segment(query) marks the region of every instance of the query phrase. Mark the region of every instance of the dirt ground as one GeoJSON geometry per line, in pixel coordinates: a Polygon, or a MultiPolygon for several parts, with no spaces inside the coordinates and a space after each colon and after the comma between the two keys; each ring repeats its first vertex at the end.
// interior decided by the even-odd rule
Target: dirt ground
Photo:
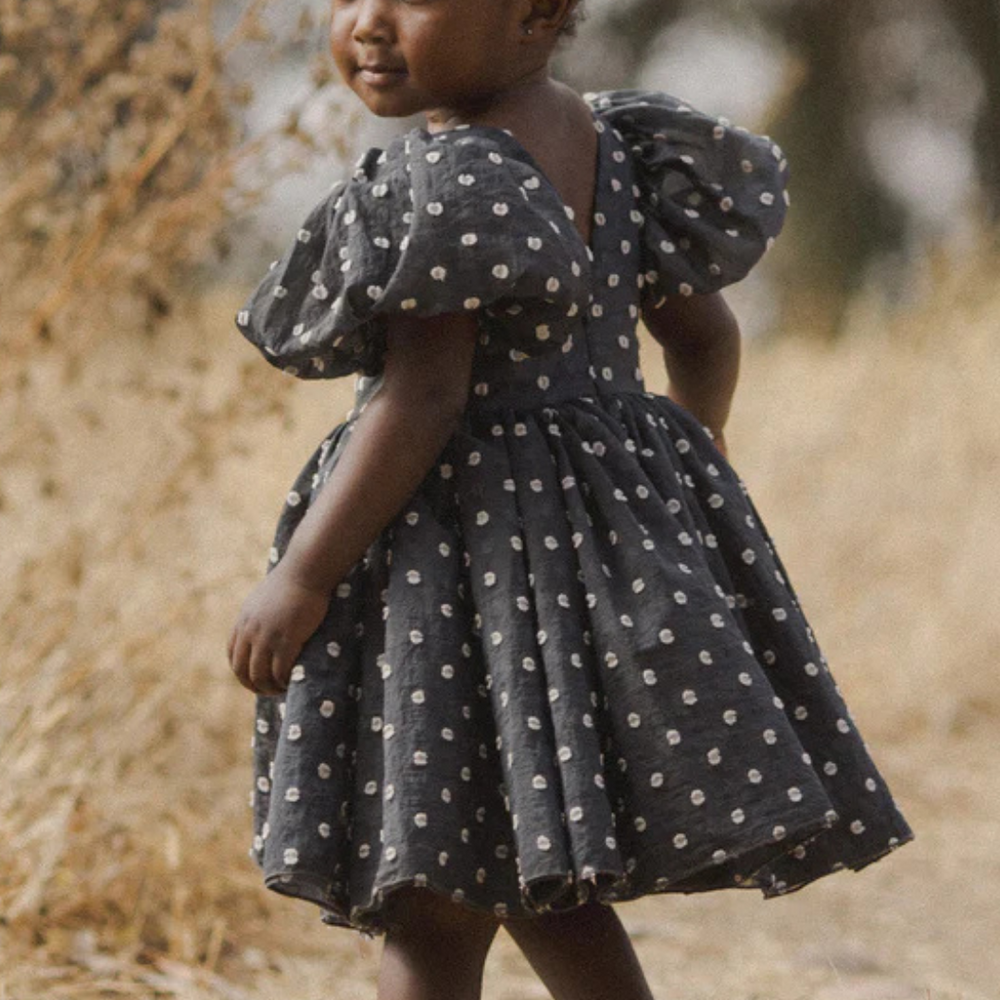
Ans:
{"type": "MultiPolygon", "coordinates": [[[[209,296],[152,336],[126,331],[45,346],[0,373],[0,852],[0,1000],[109,996],[372,1000],[380,942],[321,925],[312,905],[267,894],[248,856],[252,698],[229,677],[223,645],[240,599],[262,570],[275,514],[301,462],[350,406],[350,382],[306,384],[283,378],[241,343],[232,325],[233,296],[209,296]]],[[[1000,815],[997,565],[998,557],[1000,303],[986,272],[950,278],[911,320],[888,329],[873,316],[834,348],[789,341],[750,349],[731,429],[732,454],[777,542],[862,732],[916,834],[915,842],[861,873],[841,873],[776,901],[736,890],[700,896],[661,895],[619,905],[659,999],[686,1000],[996,1000],[1000,997],[1000,863],[996,849],[1000,815]]],[[[541,1000],[547,996],[509,938],[501,934],[488,961],[485,1000],[541,1000]]],[[[652,389],[664,388],[649,345],[643,360],[652,389]]]]}

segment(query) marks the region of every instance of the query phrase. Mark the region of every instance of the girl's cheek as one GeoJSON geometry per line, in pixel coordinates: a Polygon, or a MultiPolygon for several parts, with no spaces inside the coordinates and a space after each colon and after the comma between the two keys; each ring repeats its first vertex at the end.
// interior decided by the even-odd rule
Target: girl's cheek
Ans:
{"type": "Polygon", "coordinates": [[[333,61],[338,71],[344,79],[348,80],[351,69],[350,52],[345,37],[342,33],[331,32],[329,43],[329,50],[333,61]]]}
{"type": "Polygon", "coordinates": [[[353,33],[353,21],[348,10],[338,3],[334,2],[331,15],[328,40],[330,52],[339,68],[348,51],[353,33]]]}

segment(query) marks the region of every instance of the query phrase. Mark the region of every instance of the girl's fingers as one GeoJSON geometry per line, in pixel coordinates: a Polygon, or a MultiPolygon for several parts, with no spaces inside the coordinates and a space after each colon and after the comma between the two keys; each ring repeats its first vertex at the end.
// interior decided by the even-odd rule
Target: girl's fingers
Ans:
{"type": "Polygon", "coordinates": [[[271,662],[271,673],[273,681],[282,692],[286,691],[289,684],[292,665],[289,657],[284,653],[277,652],[272,655],[271,662]]]}
{"type": "Polygon", "coordinates": [[[249,675],[249,667],[251,648],[250,644],[242,630],[237,627],[231,639],[230,665],[237,679],[242,686],[252,690],[249,675]]]}
{"type": "Polygon", "coordinates": [[[271,666],[272,660],[272,654],[269,644],[258,640],[252,647],[249,660],[249,678],[252,689],[257,693],[263,695],[268,695],[280,693],[273,679],[271,666]]]}

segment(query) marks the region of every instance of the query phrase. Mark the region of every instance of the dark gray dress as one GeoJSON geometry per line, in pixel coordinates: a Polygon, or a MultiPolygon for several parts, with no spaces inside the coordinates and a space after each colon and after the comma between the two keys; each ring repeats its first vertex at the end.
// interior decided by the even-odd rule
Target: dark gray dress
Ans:
{"type": "Polygon", "coordinates": [[[383,900],[395,887],[417,883],[500,917],[569,908],[593,896],[607,903],[656,892],[751,887],[775,897],[841,868],[860,869],[913,836],[867,752],[744,486],[696,419],[668,399],[644,390],[635,335],[639,311],[667,294],[708,293],[744,277],[782,227],[786,164],[777,145],[658,93],[618,92],[591,97],[600,144],[592,247],[585,247],[561,199],[526,150],[506,130],[476,126],[431,135],[419,129],[362,159],[355,173],[316,207],[239,316],[238,326],[272,363],[301,378],[330,378],[358,372],[356,406],[314,454],[287,497],[270,562],[275,563],[311,500],[332,473],[358,413],[379,387],[386,315],[475,311],[481,329],[465,420],[406,507],[335,590],[326,620],[302,651],[285,695],[257,699],[253,856],[271,889],[318,903],[326,922],[381,934],[383,900]]]}

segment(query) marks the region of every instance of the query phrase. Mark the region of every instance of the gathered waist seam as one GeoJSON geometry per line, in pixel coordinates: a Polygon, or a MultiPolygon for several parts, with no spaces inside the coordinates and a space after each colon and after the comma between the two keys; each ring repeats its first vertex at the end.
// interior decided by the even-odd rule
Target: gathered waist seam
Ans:
{"type": "MultiPolygon", "coordinates": [[[[471,398],[466,410],[467,416],[492,415],[514,412],[541,412],[575,400],[595,402],[622,396],[633,396],[652,398],[656,395],[643,388],[607,387],[592,379],[584,379],[560,386],[560,391],[556,394],[546,390],[543,398],[540,392],[536,401],[529,398],[491,401],[471,398]]],[[[534,394],[526,393],[526,397],[534,394]]]]}

